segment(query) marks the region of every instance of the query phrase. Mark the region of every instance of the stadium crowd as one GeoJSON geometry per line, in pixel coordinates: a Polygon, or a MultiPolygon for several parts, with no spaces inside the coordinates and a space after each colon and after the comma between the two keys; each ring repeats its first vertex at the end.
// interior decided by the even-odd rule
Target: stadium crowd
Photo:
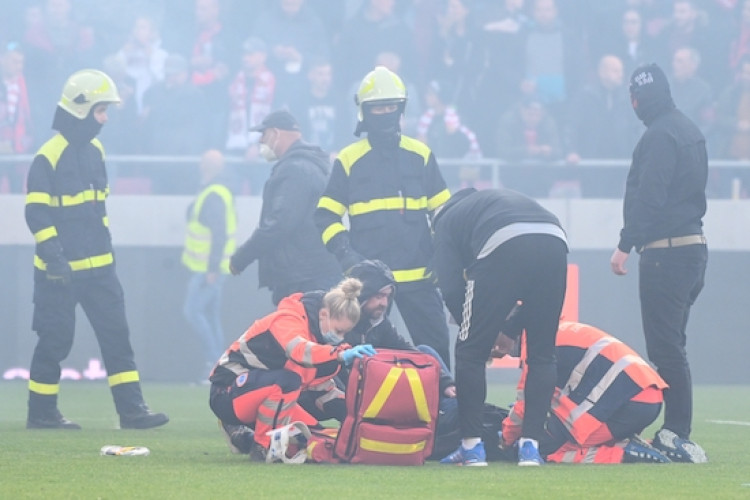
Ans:
{"type": "MultiPolygon", "coordinates": [[[[247,133],[272,110],[286,107],[299,119],[304,138],[333,154],[351,141],[357,115],[351,99],[362,76],[376,65],[385,65],[405,79],[410,97],[403,131],[428,143],[438,158],[497,158],[514,164],[552,162],[575,166],[584,159],[627,159],[642,129],[628,102],[627,78],[639,63],[654,61],[667,70],[676,104],[705,132],[711,159],[750,160],[750,0],[295,0],[98,0],[43,0],[28,2],[0,1],[0,24],[0,154],[32,154],[50,135],[51,114],[61,86],[71,72],[87,67],[105,70],[115,80],[123,102],[110,112],[110,121],[102,136],[109,155],[198,155],[211,148],[253,163],[258,157],[258,133],[247,133]]],[[[192,192],[198,181],[185,174],[185,165],[160,166],[161,176],[146,172],[146,166],[132,167],[153,180],[153,192],[192,192]]],[[[536,180],[522,190],[532,195],[580,196],[580,177],[573,179],[536,180]]],[[[23,192],[26,164],[5,163],[0,191],[23,192]]],[[[468,164],[445,174],[449,186],[480,185],[476,168],[468,164]]],[[[240,168],[239,191],[258,195],[267,173],[240,168]]]]}

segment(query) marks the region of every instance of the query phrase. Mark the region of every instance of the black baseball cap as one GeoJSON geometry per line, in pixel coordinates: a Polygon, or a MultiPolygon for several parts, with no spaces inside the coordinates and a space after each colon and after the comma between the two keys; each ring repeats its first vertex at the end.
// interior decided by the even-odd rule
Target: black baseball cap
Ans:
{"type": "Polygon", "coordinates": [[[294,116],[289,112],[285,110],[279,110],[271,113],[265,117],[261,123],[249,129],[250,131],[261,132],[269,128],[273,128],[290,131],[301,131],[298,123],[294,116]]]}

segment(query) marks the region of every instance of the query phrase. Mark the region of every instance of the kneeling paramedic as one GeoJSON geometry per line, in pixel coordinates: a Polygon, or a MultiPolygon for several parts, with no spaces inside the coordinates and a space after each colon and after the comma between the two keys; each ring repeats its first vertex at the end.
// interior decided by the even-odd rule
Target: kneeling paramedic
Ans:
{"type": "Polygon", "coordinates": [[[360,307],[357,298],[363,286],[357,279],[347,278],[325,294],[317,292],[297,293],[283,299],[276,311],[256,321],[220,358],[211,375],[210,406],[220,420],[222,430],[232,451],[236,453],[249,453],[252,460],[259,461],[265,460],[270,443],[269,431],[298,421],[310,426],[317,426],[319,421],[298,404],[298,398],[303,391],[314,391],[320,393],[315,403],[319,411],[334,418],[343,419],[346,410],[342,391],[337,388],[334,379],[342,364],[349,365],[355,358],[376,354],[371,344],[352,347],[340,341],[360,318],[360,307]],[[254,430],[254,439],[250,439],[250,430],[254,430]]]}
{"type": "MultiPolygon", "coordinates": [[[[669,463],[670,459],[640,438],[639,434],[659,416],[663,400],[663,392],[667,385],[654,369],[632,349],[620,340],[592,326],[580,323],[562,321],[559,327],[556,340],[557,374],[555,391],[551,400],[551,411],[545,424],[545,434],[539,441],[540,454],[550,462],[567,463],[619,463],[638,462],[669,463]]],[[[529,366],[524,362],[517,393],[518,397],[507,418],[503,421],[501,447],[511,449],[521,435],[525,409],[524,391],[529,366]]],[[[504,356],[513,342],[502,332],[492,353],[495,358],[504,356]]],[[[523,305],[519,313],[511,318],[503,332],[519,331],[513,325],[523,313],[523,305]]],[[[521,359],[525,361],[525,342],[521,336],[521,359]]]]}

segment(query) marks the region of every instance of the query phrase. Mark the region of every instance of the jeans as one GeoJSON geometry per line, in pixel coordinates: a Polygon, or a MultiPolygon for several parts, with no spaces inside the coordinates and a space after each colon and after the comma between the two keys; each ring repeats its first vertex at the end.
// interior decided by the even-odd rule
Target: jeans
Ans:
{"type": "Polygon", "coordinates": [[[692,382],[686,347],[686,329],[691,307],[703,288],[708,256],[706,245],[690,245],[684,247],[644,250],[639,261],[639,291],[643,326],[649,360],[657,367],[657,371],[669,386],[664,392],[664,427],[686,439],[690,436],[692,420],[692,382]]]}
{"type": "Polygon", "coordinates": [[[225,351],[226,345],[221,320],[221,306],[223,285],[227,275],[218,274],[213,284],[206,283],[206,273],[194,273],[189,280],[183,309],[183,313],[192,328],[198,336],[205,359],[206,365],[212,366],[225,351]]]}

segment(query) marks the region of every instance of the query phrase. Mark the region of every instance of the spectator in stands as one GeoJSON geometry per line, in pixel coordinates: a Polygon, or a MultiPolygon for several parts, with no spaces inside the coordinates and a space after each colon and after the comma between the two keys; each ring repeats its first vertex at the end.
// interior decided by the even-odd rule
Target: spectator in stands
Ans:
{"type": "MultiPolygon", "coordinates": [[[[447,86],[433,79],[427,86],[425,93],[425,100],[426,110],[419,119],[416,137],[431,148],[437,158],[464,158],[477,159],[482,157],[481,150],[475,134],[463,121],[455,107],[447,100],[453,93],[447,86]]],[[[444,177],[449,188],[456,188],[461,185],[461,181],[468,177],[476,177],[478,173],[478,167],[467,165],[453,165],[444,170],[444,177]]]]}
{"type": "MultiPolygon", "coordinates": [[[[334,69],[340,82],[345,86],[339,90],[348,92],[351,82],[359,81],[361,75],[366,74],[373,69],[373,62],[380,53],[389,52],[399,54],[404,72],[400,73],[392,68],[390,69],[400,75],[404,81],[412,81],[415,77],[414,38],[408,26],[395,10],[395,0],[365,0],[357,12],[345,25],[335,47],[334,69]]],[[[410,101],[414,100],[412,95],[410,101]]]]}
{"type": "MultiPolygon", "coordinates": [[[[274,73],[266,66],[267,54],[267,45],[262,39],[255,37],[249,37],[242,45],[243,54],[240,69],[235,76],[228,89],[230,106],[228,130],[225,148],[231,152],[239,153],[249,160],[255,160],[258,156],[258,141],[260,137],[260,132],[249,132],[250,128],[259,125],[270,112],[274,104],[276,88],[276,79],[274,73]]],[[[253,186],[254,189],[262,186],[262,182],[257,186],[253,186]]]]}
{"type": "Polygon", "coordinates": [[[479,70],[479,66],[477,53],[479,40],[478,33],[471,24],[470,7],[465,0],[444,0],[436,3],[442,7],[436,16],[436,32],[432,34],[431,49],[426,55],[425,70],[427,77],[444,83],[448,88],[452,89],[452,95],[444,95],[447,100],[463,108],[462,104],[468,104],[468,100],[462,98],[470,93],[470,87],[479,70]]]}
{"type": "Polygon", "coordinates": [[[624,68],[624,74],[630,74],[638,66],[651,59],[654,49],[652,45],[652,39],[646,35],[643,26],[642,16],[637,9],[628,9],[623,12],[622,17],[621,31],[616,35],[609,48],[609,53],[616,55],[622,61],[624,68]]]}
{"type": "Polygon", "coordinates": [[[143,95],[150,86],[164,78],[164,62],[168,54],[161,46],[160,35],[153,19],[147,16],[139,16],[134,23],[129,37],[124,46],[117,52],[117,56],[123,60],[127,73],[133,80],[135,84],[135,100],[137,112],[141,113],[143,95]]]}
{"type": "MultiPolygon", "coordinates": [[[[298,117],[303,137],[308,141],[319,146],[334,157],[341,148],[347,144],[354,125],[351,121],[350,113],[344,110],[345,103],[340,94],[335,91],[333,84],[334,77],[333,68],[329,60],[318,57],[314,57],[309,60],[307,75],[307,87],[290,104],[291,113],[298,117]]],[[[347,98],[346,105],[350,102],[347,98]]]]}
{"type": "MultiPolygon", "coordinates": [[[[32,144],[32,130],[31,113],[24,71],[24,55],[18,43],[12,42],[6,45],[0,55],[0,154],[22,154],[30,151],[32,144]]],[[[13,192],[24,192],[23,188],[26,169],[26,165],[7,165],[6,174],[9,190],[13,192]]]]}
{"type": "MultiPolygon", "coordinates": [[[[641,125],[630,110],[629,93],[624,81],[623,64],[617,56],[605,55],[598,63],[597,82],[585,86],[573,97],[564,129],[567,163],[578,164],[582,159],[629,158],[641,131],[641,125]]],[[[617,196],[622,195],[622,183],[618,172],[614,179],[606,179],[605,175],[614,175],[615,173],[581,170],[570,185],[579,182],[581,191],[587,195],[596,197],[617,196]]]]}
{"type": "Polygon", "coordinates": [[[741,13],[736,23],[731,42],[730,51],[730,69],[735,70],[738,68],[740,60],[745,56],[750,54],[750,0],[745,0],[742,5],[741,13]]]}
{"type": "Polygon", "coordinates": [[[444,96],[452,94],[445,86],[434,79],[427,85],[425,96],[426,111],[420,117],[417,129],[417,138],[429,146],[437,158],[481,158],[481,150],[475,134],[463,123],[455,107],[444,100],[444,96]]]}
{"type": "Polygon", "coordinates": [[[696,124],[706,136],[709,132],[714,120],[714,106],[713,93],[711,87],[704,79],[697,75],[701,62],[701,56],[696,50],[690,47],[684,47],[675,50],[672,60],[672,72],[671,91],[673,99],[678,108],[696,124]]]}
{"type": "Polygon", "coordinates": [[[135,191],[141,194],[150,192],[150,178],[144,174],[144,166],[131,164],[126,167],[118,162],[109,159],[109,155],[138,154],[144,154],[144,138],[135,101],[135,81],[128,75],[125,61],[116,54],[111,54],[104,59],[103,68],[116,84],[120,98],[120,102],[111,104],[108,108],[108,117],[107,126],[102,129],[99,136],[102,141],[107,144],[107,151],[108,155],[107,168],[111,189],[118,192],[127,191],[135,191]],[[130,178],[129,181],[123,181],[122,176],[130,178]]]}
{"type": "Polygon", "coordinates": [[[307,64],[312,56],[330,57],[330,44],[322,23],[315,10],[311,8],[306,0],[273,0],[270,6],[255,17],[251,32],[263,40],[268,44],[268,64],[277,79],[276,107],[289,107],[294,99],[306,86],[306,76],[307,64]]]}
{"type": "MultiPolygon", "coordinates": [[[[498,156],[512,164],[525,163],[535,163],[559,160],[562,156],[561,136],[557,122],[549,113],[543,103],[535,97],[527,97],[502,116],[499,124],[496,143],[498,156]]],[[[502,178],[506,187],[519,190],[533,197],[547,196],[551,184],[550,175],[539,175],[531,176],[526,172],[510,171],[502,178]]]]}
{"type": "Polygon", "coordinates": [[[226,87],[229,74],[229,66],[228,61],[235,60],[232,56],[233,38],[224,30],[220,20],[220,0],[195,0],[195,17],[197,34],[193,42],[190,62],[192,83],[203,92],[206,102],[211,102],[212,112],[202,117],[204,124],[204,132],[210,146],[218,149],[222,146],[225,138],[226,124],[226,87]]]}
{"type": "Polygon", "coordinates": [[[92,27],[83,25],[75,21],[72,15],[72,6],[70,0],[46,0],[41,8],[37,5],[30,5],[26,12],[26,28],[23,39],[26,64],[26,75],[30,100],[32,104],[32,122],[48,124],[52,118],[49,114],[49,110],[54,108],[56,102],[55,97],[68,75],[79,69],[94,65],[98,59],[94,56],[94,31],[92,27]]]}
{"type": "Polygon", "coordinates": [[[526,93],[535,93],[559,123],[562,119],[565,111],[564,106],[567,99],[583,85],[586,72],[586,61],[584,47],[581,39],[577,33],[571,30],[559,20],[556,0],[535,0],[533,6],[533,22],[525,39],[525,80],[522,85],[526,93]]]}
{"type": "Polygon", "coordinates": [[[569,118],[566,129],[567,162],[577,163],[583,158],[625,158],[629,156],[641,130],[638,122],[629,109],[629,93],[625,85],[623,64],[617,56],[606,55],[599,61],[597,82],[585,86],[575,95],[570,108],[569,118]]]}
{"type": "MultiPolygon", "coordinates": [[[[208,131],[205,117],[210,114],[204,100],[204,95],[189,79],[189,64],[186,58],[178,54],[170,54],[165,61],[165,79],[148,89],[144,96],[144,105],[142,115],[146,152],[150,154],[163,155],[196,155],[207,149],[206,135],[208,131]]],[[[197,179],[180,166],[157,165],[154,177],[157,192],[166,193],[189,193],[193,191],[197,179]]],[[[212,102],[211,111],[216,106],[212,102]]]]}
{"type": "Polygon", "coordinates": [[[702,55],[704,61],[700,74],[712,87],[725,79],[728,72],[728,65],[727,58],[729,42],[725,33],[715,32],[705,12],[697,8],[696,0],[674,0],[673,5],[672,18],[655,39],[656,54],[655,61],[665,68],[670,67],[675,52],[679,49],[685,47],[692,47],[702,55]]]}
{"type": "Polygon", "coordinates": [[[716,123],[718,135],[718,151],[719,157],[727,159],[750,160],[750,55],[746,55],[740,61],[738,68],[737,81],[725,89],[718,100],[716,112],[717,119],[716,123]]]}
{"type": "Polygon", "coordinates": [[[524,42],[530,19],[525,15],[524,0],[505,0],[501,2],[489,2],[481,6],[477,6],[474,18],[477,25],[471,29],[477,33],[477,45],[471,57],[469,77],[462,91],[463,100],[457,101],[463,111],[467,122],[477,134],[480,144],[490,144],[494,142],[498,116],[502,115],[521,99],[520,86],[524,76],[524,42]]]}

